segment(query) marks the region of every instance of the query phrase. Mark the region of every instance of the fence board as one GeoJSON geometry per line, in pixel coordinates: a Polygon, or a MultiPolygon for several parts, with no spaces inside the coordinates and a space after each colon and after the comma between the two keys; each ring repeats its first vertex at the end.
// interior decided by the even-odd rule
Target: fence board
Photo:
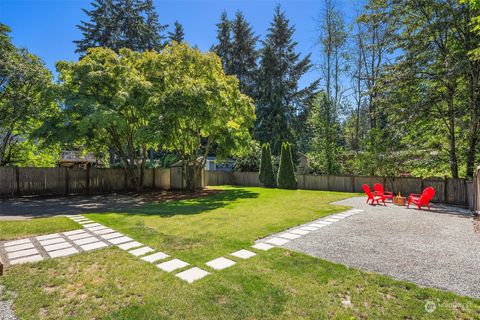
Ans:
{"type": "Polygon", "coordinates": [[[156,168],[155,171],[155,188],[165,190],[169,190],[170,188],[170,169],[166,168],[156,168]]]}
{"type": "Polygon", "coordinates": [[[248,186],[263,186],[259,179],[259,175],[258,172],[234,172],[233,175],[233,183],[237,185],[248,186]]]}
{"type": "Polygon", "coordinates": [[[13,167],[0,167],[0,196],[3,197],[10,197],[14,196],[16,190],[15,175],[15,168],[13,167]]]}
{"type": "Polygon", "coordinates": [[[205,171],[205,184],[213,186],[218,185],[226,185],[233,184],[233,176],[231,172],[219,171],[205,171]]]}

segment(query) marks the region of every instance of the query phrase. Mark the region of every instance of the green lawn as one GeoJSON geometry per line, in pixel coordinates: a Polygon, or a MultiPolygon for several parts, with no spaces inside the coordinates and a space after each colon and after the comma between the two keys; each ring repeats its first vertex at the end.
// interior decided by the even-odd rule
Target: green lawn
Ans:
{"type": "MultiPolygon", "coordinates": [[[[0,280],[12,293],[15,308],[19,316],[26,319],[326,319],[335,318],[339,319],[370,318],[397,319],[480,318],[480,301],[432,289],[423,289],[409,283],[397,281],[387,277],[364,272],[319,259],[281,249],[259,252],[257,256],[222,271],[211,271],[203,262],[251,245],[256,238],[345,209],[328,203],[352,195],[330,192],[274,190],[270,189],[225,187],[223,192],[206,198],[153,204],[119,213],[89,214],[88,217],[109,226],[170,255],[212,272],[209,276],[192,284],[188,284],[117,248],[111,248],[60,259],[54,259],[35,264],[11,267],[0,280]],[[438,308],[431,314],[425,312],[424,306],[427,301],[434,301],[438,308]]],[[[0,222],[0,231],[10,227],[0,222]]],[[[9,236],[15,237],[13,230],[9,236]]]]}
{"type": "Polygon", "coordinates": [[[78,224],[65,217],[55,217],[53,218],[47,218],[13,221],[0,221],[0,240],[7,240],[19,238],[24,238],[34,236],[73,230],[80,228],[78,224]]]}

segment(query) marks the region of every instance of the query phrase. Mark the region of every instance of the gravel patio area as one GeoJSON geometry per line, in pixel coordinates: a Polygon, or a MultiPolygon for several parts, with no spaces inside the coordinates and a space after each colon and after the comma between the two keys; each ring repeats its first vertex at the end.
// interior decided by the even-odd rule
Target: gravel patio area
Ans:
{"type": "Polygon", "coordinates": [[[286,243],[283,247],[335,262],[373,272],[388,275],[398,279],[410,281],[423,286],[441,289],[480,299],[480,234],[475,232],[471,213],[465,209],[442,205],[434,205],[430,211],[396,206],[392,204],[372,206],[365,204],[365,197],[355,197],[338,202],[338,204],[351,206],[365,211],[286,243]]]}

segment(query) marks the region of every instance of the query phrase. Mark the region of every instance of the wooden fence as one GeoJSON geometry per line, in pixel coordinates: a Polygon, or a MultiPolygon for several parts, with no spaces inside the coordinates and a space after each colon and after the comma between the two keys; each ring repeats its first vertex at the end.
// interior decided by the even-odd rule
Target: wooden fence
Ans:
{"type": "MultiPolygon", "coordinates": [[[[100,168],[88,169],[48,168],[8,167],[0,167],[0,197],[28,196],[33,195],[55,195],[78,194],[89,194],[133,190],[133,186],[127,178],[123,169],[119,168],[100,168]]],[[[170,189],[170,169],[160,168],[145,170],[143,185],[145,188],[160,189],[170,189]]]]}
{"type": "MultiPolygon", "coordinates": [[[[386,178],[382,177],[364,176],[338,175],[297,175],[298,185],[298,189],[317,190],[347,192],[363,192],[362,184],[367,184],[371,186],[376,183],[382,183],[386,190],[392,191],[396,194],[400,193],[406,197],[411,193],[421,193],[424,188],[428,186],[433,186],[437,192],[433,201],[472,207],[475,200],[474,191],[474,183],[465,179],[430,178],[426,179],[406,177],[386,178]]],[[[257,172],[240,172],[206,171],[205,181],[207,186],[227,184],[247,186],[261,186],[257,172]]]]}

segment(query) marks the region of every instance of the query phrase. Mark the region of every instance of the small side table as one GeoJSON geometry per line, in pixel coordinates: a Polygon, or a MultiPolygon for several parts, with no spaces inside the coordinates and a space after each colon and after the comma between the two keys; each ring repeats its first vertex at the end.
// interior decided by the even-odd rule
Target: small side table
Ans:
{"type": "Polygon", "coordinates": [[[406,198],[402,196],[397,196],[393,197],[393,204],[400,206],[405,206],[406,204],[406,198]]]}

